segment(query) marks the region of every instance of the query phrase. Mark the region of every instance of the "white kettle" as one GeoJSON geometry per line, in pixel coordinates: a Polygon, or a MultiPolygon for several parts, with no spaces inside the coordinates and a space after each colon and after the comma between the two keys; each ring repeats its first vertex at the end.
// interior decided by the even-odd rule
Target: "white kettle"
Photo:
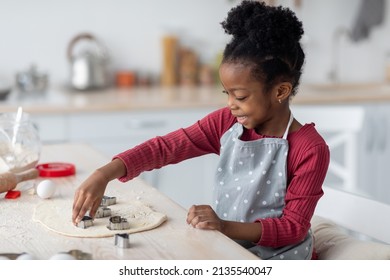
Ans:
{"type": "Polygon", "coordinates": [[[109,82],[108,75],[108,57],[106,49],[102,45],[94,36],[88,33],[82,33],[73,38],[70,42],[67,49],[67,55],[70,65],[70,84],[72,88],[79,90],[84,90],[101,89],[107,86],[109,82]],[[84,48],[76,52],[75,49],[80,47],[84,44],[84,48]]]}

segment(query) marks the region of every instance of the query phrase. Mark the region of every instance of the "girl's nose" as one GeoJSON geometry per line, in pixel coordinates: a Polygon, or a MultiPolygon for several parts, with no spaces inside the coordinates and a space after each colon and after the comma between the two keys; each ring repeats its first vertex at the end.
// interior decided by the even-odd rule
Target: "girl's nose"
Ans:
{"type": "Polygon", "coordinates": [[[228,103],[227,101],[228,109],[229,107],[232,111],[232,109],[236,109],[237,107],[235,103],[235,99],[234,96],[230,95],[228,95],[228,103]]]}

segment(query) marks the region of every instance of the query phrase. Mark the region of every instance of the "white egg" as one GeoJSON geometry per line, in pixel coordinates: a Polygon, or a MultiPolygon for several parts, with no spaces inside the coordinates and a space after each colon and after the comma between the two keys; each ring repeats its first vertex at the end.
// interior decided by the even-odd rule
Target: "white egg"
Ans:
{"type": "Polygon", "coordinates": [[[44,199],[45,199],[49,198],[53,196],[56,190],[56,188],[54,182],[51,180],[46,179],[46,180],[41,181],[37,186],[37,187],[36,191],[38,196],[44,199]]]}
{"type": "Polygon", "coordinates": [[[67,253],[59,253],[54,255],[48,260],[77,260],[73,256],[67,253]]]}
{"type": "Polygon", "coordinates": [[[20,255],[15,259],[18,260],[35,260],[37,259],[33,256],[27,253],[24,253],[20,255]]]}

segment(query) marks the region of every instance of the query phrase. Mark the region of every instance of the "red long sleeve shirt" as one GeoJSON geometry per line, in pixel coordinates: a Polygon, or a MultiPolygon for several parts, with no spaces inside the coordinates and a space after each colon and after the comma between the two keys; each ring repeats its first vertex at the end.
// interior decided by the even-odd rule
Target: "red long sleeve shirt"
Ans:
{"type": "MultiPolygon", "coordinates": [[[[278,218],[259,219],[253,222],[260,222],[263,228],[262,235],[257,244],[264,246],[277,247],[298,243],[304,239],[310,227],[310,221],[318,201],[323,194],[322,185],[328,168],[330,155],[328,147],[323,139],[314,128],[314,124],[306,124],[297,131],[288,134],[289,152],[287,159],[287,189],[285,199],[285,206],[282,216],[278,218]]],[[[166,135],[156,137],[115,156],[123,161],[127,170],[127,174],[118,180],[125,182],[137,176],[142,172],[160,168],[166,165],[180,162],[187,159],[211,153],[220,154],[220,138],[237,121],[228,108],[223,108],[211,113],[191,126],[177,130],[166,135]]],[[[244,131],[241,140],[246,141],[254,140],[266,137],[258,134],[253,129],[244,131]]]]}

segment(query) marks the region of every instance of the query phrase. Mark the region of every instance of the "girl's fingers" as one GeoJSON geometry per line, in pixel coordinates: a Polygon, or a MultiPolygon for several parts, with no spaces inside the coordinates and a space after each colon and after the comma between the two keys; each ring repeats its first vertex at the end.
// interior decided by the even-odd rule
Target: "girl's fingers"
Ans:
{"type": "Polygon", "coordinates": [[[90,210],[92,205],[93,205],[93,200],[89,197],[88,196],[85,200],[81,197],[80,199],[79,197],[73,209],[73,216],[72,214],[73,219],[73,223],[76,225],[82,220],[86,213],[90,210]]]}
{"type": "Polygon", "coordinates": [[[99,207],[101,203],[101,200],[95,200],[95,201],[92,206],[89,212],[90,217],[94,218],[96,214],[97,210],[99,207]]]}
{"type": "Polygon", "coordinates": [[[187,215],[187,223],[196,228],[203,229],[218,229],[220,228],[219,224],[220,220],[216,214],[213,210],[209,205],[198,205],[200,206],[193,205],[189,210],[188,214],[187,215]]]}

